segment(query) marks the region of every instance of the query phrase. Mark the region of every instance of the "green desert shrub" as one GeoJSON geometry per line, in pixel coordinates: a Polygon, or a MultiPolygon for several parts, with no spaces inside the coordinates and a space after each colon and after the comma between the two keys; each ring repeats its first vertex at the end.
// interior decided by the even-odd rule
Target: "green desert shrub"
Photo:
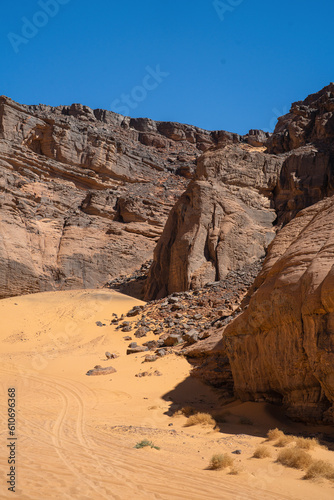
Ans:
{"type": "Polygon", "coordinates": [[[136,444],[135,447],[136,448],[138,449],[146,447],[149,447],[159,450],[161,449],[157,446],[155,446],[153,442],[145,439],[136,444]]]}

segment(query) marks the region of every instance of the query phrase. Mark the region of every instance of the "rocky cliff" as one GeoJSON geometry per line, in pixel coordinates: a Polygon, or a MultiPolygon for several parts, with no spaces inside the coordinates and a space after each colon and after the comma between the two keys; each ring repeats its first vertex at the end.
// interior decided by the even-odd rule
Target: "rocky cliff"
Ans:
{"type": "Polygon", "coordinates": [[[264,256],[267,247],[275,235],[273,223],[277,216],[272,206],[272,192],[276,184],[283,161],[276,155],[268,155],[247,144],[240,143],[226,146],[214,151],[209,151],[199,158],[195,177],[174,207],[170,214],[163,233],[154,252],[154,261],[150,271],[146,292],[146,298],[159,298],[170,293],[199,288],[210,282],[223,280],[229,271],[238,270],[264,256]]]}
{"type": "Polygon", "coordinates": [[[302,102],[294,103],[289,114],[279,119],[275,132],[265,143],[266,148],[238,143],[221,145],[200,157],[194,178],[171,212],[155,251],[146,291],[148,297],[158,297],[175,292],[199,288],[211,281],[223,281],[228,272],[236,270],[267,254],[262,270],[242,303],[243,312],[218,332],[212,331],[209,339],[201,341],[186,352],[189,357],[206,360],[194,372],[215,385],[225,384],[219,368],[224,366],[224,373],[232,372],[236,396],[244,400],[264,400],[283,404],[291,417],[302,420],[332,423],[334,419],[334,377],[333,308],[334,284],[332,267],[334,263],[333,231],[334,111],[334,83],[302,102]]]}
{"type": "Polygon", "coordinates": [[[285,158],[274,193],[274,201],[279,221],[283,227],[270,246],[262,270],[244,301],[244,312],[226,327],[222,339],[215,348],[224,356],[228,353],[234,380],[236,394],[243,399],[268,400],[282,403],[291,417],[302,420],[334,423],[334,344],[333,317],[334,281],[333,277],[334,255],[333,237],[334,225],[333,173],[334,167],[333,147],[334,131],[334,83],[303,101],[293,104],[289,114],[280,118],[272,138],[268,142],[270,152],[285,151],[285,158]]]}
{"type": "Polygon", "coordinates": [[[191,126],[145,119],[132,119],[104,110],[94,110],[78,104],[57,107],[20,105],[8,98],[0,97],[0,297],[57,289],[101,286],[109,280],[123,273],[131,272],[152,256],[153,249],[162,231],[169,212],[193,175],[196,159],[202,152],[216,144],[240,139],[238,135],[221,132],[211,133],[191,126]]]}

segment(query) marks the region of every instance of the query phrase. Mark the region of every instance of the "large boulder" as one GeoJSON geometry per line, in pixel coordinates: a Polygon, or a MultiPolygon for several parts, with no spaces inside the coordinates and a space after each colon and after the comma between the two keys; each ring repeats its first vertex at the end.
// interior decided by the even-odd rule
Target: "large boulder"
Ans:
{"type": "Polygon", "coordinates": [[[223,343],[228,345],[228,353],[234,380],[236,394],[243,400],[264,400],[283,403],[289,415],[300,420],[334,422],[334,198],[328,198],[302,211],[278,233],[270,248],[261,273],[255,281],[248,306],[244,312],[226,327],[223,343]]]}

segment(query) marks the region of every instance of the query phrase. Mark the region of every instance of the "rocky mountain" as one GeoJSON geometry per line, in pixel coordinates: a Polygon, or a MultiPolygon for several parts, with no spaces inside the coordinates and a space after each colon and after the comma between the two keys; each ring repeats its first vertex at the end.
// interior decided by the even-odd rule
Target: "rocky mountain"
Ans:
{"type": "MultiPolygon", "coordinates": [[[[186,187],[193,174],[197,157],[212,146],[240,140],[239,135],[222,132],[210,132],[186,125],[125,117],[106,110],[94,110],[78,104],[57,107],[20,105],[6,97],[0,97],[0,297],[4,297],[55,289],[97,287],[116,277],[133,271],[150,259],[157,240],[161,234],[170,210],[186,187]]],[[[250,131],[251,141],[262,140],[257,131],[250,131]]]]}
{"type": "Polygon", "coordinates": [[[237,270],[266,254],[266,249],[278,230],[294,218],[299,211],[333,194],[333,138],[334,83],[302,102],[294,103],[289,114],[279,119],[274,134],[262,142],[244,143],[243,139],[230,144],[221,144],[203,154],[198,160],[198,165],[194,178],[171,212],[163,233],[154,252],[154,260],[146,287],[146,298],[151,299],[175,292],[199,287],[208,282],[223,279],[229,271],[237,270]]]}
{"type": "Polygon", "coordinates": [[[44,290],[101,286],[107,283],[129,290],[136,277],[145,278],[148,260],[154,255],[145,285],[145,295],[163,342],[170,336],[188,344],[190,328],[199,327],[184,352],[197,366],[194,373],[217,387],[224,387],[230,398],[232,392],[243,400],[261,400],[283,404],[292,418],[332,423],[334,419],[333,278],[334,249],[333,245],[334,87],[332,83],[321,91],[293,104],[289,113],[280,118],[273,135],[254,130],[244,137],[223,131],[209,132],[187,125],[124,117],[110,112],[77,105],[57,107],[20,105],[4,97],[0,99],[0,214],[0,297],[44,290]],[[246,290],[264,256],[264,264],[253,285],[246,290]],[[163,301],[163,297],[172,295],[173,300],[163,301]],[[122,274],[130,276],[124,282],[122,274]],[[143,275],[137,271],[142,265],[143,275]]]}

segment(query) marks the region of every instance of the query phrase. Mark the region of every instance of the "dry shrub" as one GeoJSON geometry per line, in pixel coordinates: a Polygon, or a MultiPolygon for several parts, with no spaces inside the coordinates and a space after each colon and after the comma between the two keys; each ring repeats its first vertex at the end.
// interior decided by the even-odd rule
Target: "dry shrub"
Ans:
{"type": "Polygon", "coordinates": [[[303,470],[308,468],[312,464],[312,460],[311,456],[304,451],[300,449],[294,448],[288,448],[280,452],[276,461],[287,467],[289,467],[303,470]]]}
{"type": "Polygon", "coordinates": [[[191,406],[184,406],[184,407],[177,411],[174,415],[183,415],[186,417],[190,417],[190,416],[195,414],[196,412],[195,408],[194,408],[191,406]]]}
{"type": "Polygon", "coordinates": [[[269,441],[273,441],[280,438],[284,436],[284,432],[280,430],[277,428],[276,428],[268,431],[267,436],[267,440],[269,441]]]}
{"type": "Polygon", "coordinates": [[[222,469],[233,466],[234,460],[232,457],[225,453],[226,454],[219,454],[213,455],[210,461],[209,468],[213,470],[217,470],[222,469]]]}
{"type": "Polygon", "coordinates": [[[316,447],[320,446],[320,445],[319,441],[315,438],[309,438],[297,437],[299,438],[295,438],[296,443],[296,447],[302,449],[308,450],[312,450],[316,447]]]}
{"type": "Polygon", "coordinates": [[[216,424],[215,420],[214,420],[210,414],[206,413],[197,413],[195,414],[190,416],[187,421],[185,425],[187,427],[197,425],[206,425],[215,426],[216,424]]]}
{"type": "Polygon", "coordinates": [[[294,436],[286,435],[282,435],[278,440],[274,445],[274,446],[279,447],[284,447],[293,442],[296,438],[294,436]]]}
{"type": "Polygon", "coordinates": [[[258,446],[254,452],[253,457],[258,459],[271,457],[271,450],[266,446],[258,446]]]}
{"type": "Polygon", "coordinates": [[[311,479],[323,477],[324,478],[334,481],[334,466],[327,461],[321,460],[316,460],[311,464],[306,473],[304,477],[304,479],[311,479]]]}
{"type": "Polygon", "coordinates": [[[243,469],[241,467],[234,465],[233,465],[230,470],[229,474],[232,475],[237,475],[241,473],[243,469]]]}

